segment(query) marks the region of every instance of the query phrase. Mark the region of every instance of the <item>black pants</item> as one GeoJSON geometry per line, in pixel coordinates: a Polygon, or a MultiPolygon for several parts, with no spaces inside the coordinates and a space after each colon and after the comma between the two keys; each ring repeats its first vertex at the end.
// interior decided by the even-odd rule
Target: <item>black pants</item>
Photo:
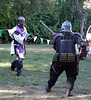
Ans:
{"type": "Polygon", "coordinates": [[[23,68],[23,64],[22,60],[18,60],[16,59],[12,62],[11,67],[13,71],[16,67],[18,69],[16,70],[21,70],[23,68]]]}
{"type": "Polygon", "coordinates": [[[60,74],[64,71],[65,71],[67,78],[66,84],[66,88],[72,90],[74,86],[74,83],[76,79],[77,74],[78,76],[78,71],[79,67],[78,69],[78,63],[76,62],[69,63],[71,62],[68,63],[66,62],[67,63],[61,62],[53,62],[50,69],[50,78],[48,82],[49,89],[50,88],[52,88],[55,84],[60,74]]]}

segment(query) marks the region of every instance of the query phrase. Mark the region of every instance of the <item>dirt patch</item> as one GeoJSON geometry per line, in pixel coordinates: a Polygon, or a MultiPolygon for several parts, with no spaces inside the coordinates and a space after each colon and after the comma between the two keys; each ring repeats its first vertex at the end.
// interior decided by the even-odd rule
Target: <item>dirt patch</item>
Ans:
{"type": "Polygon", "coordinates": [[[43,51],[55,51],[51,48],[26,48],[26,50],[32,50],[43,51]]]}
{"type": "Polygon", "coordinates": [[[0,50],[4,50],[7,51],[5,50],[10,51],[10,48],[0,48],[0,50]]]}
{"type": "MultiPolygon", "coordinates": [[[[54,51],[53,48],[26,48],[26,50],[34,51],[32,50],[36,51],[34,50],[41,51],[54,51]]],[[[0,50],[10,51],[10,48],[0,48],[0,50]]]]}

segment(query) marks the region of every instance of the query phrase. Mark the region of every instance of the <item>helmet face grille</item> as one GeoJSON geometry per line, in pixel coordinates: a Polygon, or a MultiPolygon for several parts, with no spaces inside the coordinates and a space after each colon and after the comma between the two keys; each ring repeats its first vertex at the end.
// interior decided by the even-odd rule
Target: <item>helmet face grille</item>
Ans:
{"type": "Polygon", "coordinates": [[[62,25],[61,30],[72,32],[72,26],[70,22],[69,21],[65,21],[62,25]]]}
{"type": "Polygon", "coordinates": [[[22,28],[24,27],[25,19],[23,16],[20,16],[17,21],[18,26],[22,28]]]}
{"type": "Polygon", "coordinates": [[[22,16],[21,15],[18,19],[18,21],[21,20],[21,21],[25,21],[25,18],[22,16]]]}

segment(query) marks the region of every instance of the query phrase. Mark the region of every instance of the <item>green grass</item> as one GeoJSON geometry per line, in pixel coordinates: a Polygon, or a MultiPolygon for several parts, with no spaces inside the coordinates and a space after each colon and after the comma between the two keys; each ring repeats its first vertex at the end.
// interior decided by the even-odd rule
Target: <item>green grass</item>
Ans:
{"type": "Polygon", "coordinates": [[[69,98],[68,98],[65,96],[66,88],[65,89],[66,83],[66,77],[64,72],[59,78],[55,86],[52,88],[51,93],[46,93],[45,89],[44,89],[47,84],[48,78],[49,80],[49,71],[51,63],[53,57],[55,52],[52,48],[52,45],[45,45],[47,44],[41,45],[32,44],[30,45],[26,45],[27,51],[26,57],[24,61],[24,66],[22,70],[23,74],[25,74],[26,77],[18,77],[16,76],[16,72],[10,72],[9,69],[11,65],[11,63],[15,58],[17,56],[10,56],[10,44],[0,44],[0,100],[91,100],[91,58],[87,58],[86,60],[82,61],[80,61],[79,67],[79,74],[77,79],[75,83],[75,86],[73,92],[74,96],[69,98]]]}

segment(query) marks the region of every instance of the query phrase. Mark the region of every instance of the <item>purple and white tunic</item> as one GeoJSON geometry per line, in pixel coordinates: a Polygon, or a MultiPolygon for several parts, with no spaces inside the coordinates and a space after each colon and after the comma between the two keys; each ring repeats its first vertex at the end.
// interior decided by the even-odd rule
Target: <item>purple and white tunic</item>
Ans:
{"type": "Polygon", "coordinates": [[[9,33],[12,39],[13,38],[14,39],[11,44],[11,50],[10,54],[13,55],[11,54],[15,54],[14,46],[15,44],[14,45],[14,40],[15,40],[19,43],[18,46],[18,51],[17,49],[18,54],[22,60],[24,57],[24,38],[26,41],[27,37],[27,29],[24,27],[22,30],[20,27],[16,26],[10,30],[9,33]],[[21,34],[16,35],[18,34],[15,34],[15,31],[17,31],[21,34]]]}

